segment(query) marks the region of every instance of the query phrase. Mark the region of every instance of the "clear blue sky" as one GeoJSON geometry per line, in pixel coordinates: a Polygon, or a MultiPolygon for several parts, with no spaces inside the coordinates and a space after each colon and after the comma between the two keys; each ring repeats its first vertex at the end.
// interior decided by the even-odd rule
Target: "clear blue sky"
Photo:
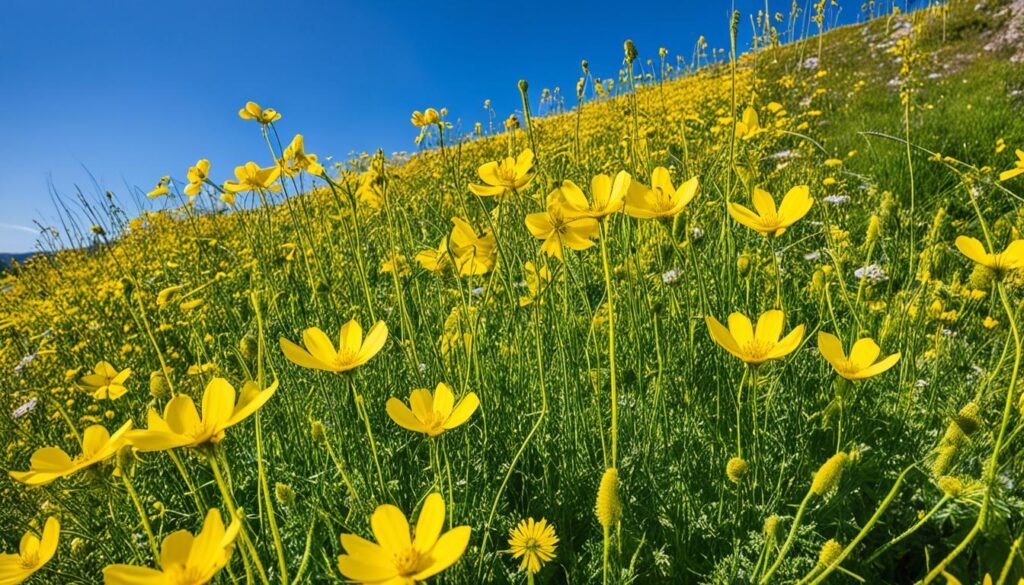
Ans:
{"type": "MultiPolygon", "coordinates": [[[[198,158],[210,158],[214,180],[230,178],[233,167],[252,159],[268,164],[257,124],[240,120],[236,112],[249,99],[282,112],[279,128],[285,140],[302,132],[309,152],[342,157],[352,151],[413,150],[416,131],[409,123],[410,112],[430,106],[449,108],[449,119],[461,118],[465,130],[486,119],[482,101],[490,97],[500,120],[519,107],[517,80],[529,79],[534,100],[542,88],[559,86],[571,98],[585,57],[598,77],[614,76],[621,64],[623,40],[632,37],[645,61],[663,46],[690,59],[697,36],[704,34],[714,48],[728,46],[729,0],[611,2],[595,0],[576,8],[565,2],[538,1],[498,2],[456,0],[448,2],[254,1],[5,0],[3,9],[4,31],[0,41],[0,252],[30,251],[36,238],[32,220],[53,220],[49,184],[66,197],[77,187],[94,194],[90,172],[101,186],[128,201],[128,185],[148,190],[165,173],[181,179],[198,158]]],[[[749,44],[749,15],[765,5],[763,0],[735,0],[742,14],[743,47],[749,44]]],[[[789,12],[790,0],[770,0],[771,11],[789,12]]],[[[859,4],[845,7],[843,21],[856,20],[859,4]]]]}

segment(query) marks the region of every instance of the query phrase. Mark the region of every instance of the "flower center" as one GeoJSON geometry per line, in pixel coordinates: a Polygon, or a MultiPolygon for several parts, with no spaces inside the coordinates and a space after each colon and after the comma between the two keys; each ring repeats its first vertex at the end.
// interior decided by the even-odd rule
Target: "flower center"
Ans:
{"type": "Polygon", "coordinates": [[[356,355],[346,350],[343,350],[338,352],[333,361],[332,364],[336,369],[344,369],[351,365],[355,361],[356,355]]]}
{"type": "Polygon", "coordinates": [[[773,229],[778,227],[781,222],[781,219],[777,213],[770,213],[761,216],[760,218],[763,227],[767,229],[773,229]]]}
{"type": "Polygon", "coordinates": [[[36,568],[39,562],[38,553],[34,552],[20,558],[20,562],[22,569],[28,570],[36,568]]]}
{"type": "Polygon", "coordinates": [[[498,168],[496,173],[500,179],[502,185],[514,187],[517,177],[514,159],[507,159],[499,164],[498,168]]]}
{"type": "Polygon", "coordinates": [[[403,551],[393,555],[393,563],[400,576],[404,577],[408,577],[418,572],[421,556],[419,552],[414,548],[410,546],[403,551]]]}
{"type": "Polygon", "coordinates": [[[768,354],[773,349],[774,345],[755,338],[750,341],[742,347],[744,356],[747,356],[747,361],[758,363],[764,361],[768,354]]]}
{"type": "Polygon", "coordinates": [[[438,411],[434,411],[427,420],[423,421],[427,430],[427,434],[432,437],[436,437],[443,433],[445,429],[443,426],[447,419],[447,416],[438,411]]]}

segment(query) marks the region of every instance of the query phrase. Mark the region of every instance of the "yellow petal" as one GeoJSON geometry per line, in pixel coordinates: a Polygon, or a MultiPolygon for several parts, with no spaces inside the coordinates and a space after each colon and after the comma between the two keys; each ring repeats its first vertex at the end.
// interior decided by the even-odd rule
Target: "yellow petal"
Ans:
{"type": "Polygon", "coordinates": [[[308,328],[303,331],[303,343],[308,353],[317,360],[325,364],[330,364],[337,358],[337,353],[330,339],[325,332],[317,327],[308,328]]]}
{"type": "Polygon", "coordinates": [[[415,416],[421,421],[427,421],[432,418],[434,410],[433,397],[429,391],[425,389],[414,389],[410,394],[410,403],[411,409],[415,416]]]}
{"type": "Polygon", "coordinates": [[[708,326],[710,334],[714,340],[731,354],[743,360],[743,356],[739,346],[727,328],[721,324],[718,320],[708,315],[705,319],[708,326]]]}
{"type": "Polygon", "coordinates": [[[211,380],[206,387],[204,393],[202,418],[204,425],[207,429],[216,429],[221,430],[233,414],[236,392],[232,385],[223,378],[218,377],[211,380]]]}
{"type": "Polygon", "coordinates": [[[433,396],[433,411],[445,418],[450,415],[454,406],[454,395],[451,389],[447,384],[439,383],[436,387],[433,396]]]}
{"type": "Polygon", "coordinates": [[[413,576],[414,580],[419,581],[424,580],[448,568],[460,559],[468,544],[471,532],[470,526],[459,526],[446,533],[439,538],[430,552],[431,564],[413,576]]]}
{"type": "Polygon", "coordinates": [[[866,368],[874,363],[881,351],[878,345],[870,338],[859,339],[852,347],[849,358],[851,363],[855,365],[858,369],[866,368]]]}
{"type": "Polygon", "coordinates": [[[378,543],[389,553],[393,555],[404,552],[411,544],[409,525],[405,516],[398,507],[388,504],[377,507],[371,518],[371,527],[378,543]]]}
{"type": "Polygon", "coordinates": [[[760,315],[755,331],[755,335],[756,339],[764,343],[771,345],[775,344],[780,339],[784,324],[784,313],[779,310],[769,310],[760,315]]]}
{"type": "Polygon", "coordinates": [[[877,362],[872,365],[857,372],[853,379],[866,379],[881,374],[894,366],[898,362],[901,357],[900,352],[889,356],[877,362]]]}
{"type": "Polygon", "coordinates": [[[770,360],[778,359],[787,355],[798,348],[803,338],[804,330],[804,324],[797,327],[781,340],[765,358],[770,360]]]}
{"type": "Polygon", "coordinates": [[[458,404],[444,423],[443,427],[447,430],[452,429],[465,423],[479,407],[479,397],[473,392],[469,392],[458,404]]]}
{"type": "Polygon", "coordinates": [[[418,551],[429,551],[436,543],[444,526],[445,518],[445,504],[442,496],[438,493],[431,493],[426,499],[418,517],[413,545],[418,551]]]}
{"type": "Polygon", "coordinates": [[[728,322],[729,330],[733,339],[734,339],[738,346],[742,347],[750,342],[754,339],[753,328],[751,320],[741,313],[734,312],[728,316],[728,322]]]}
{"type": "Polygon", "coordinates": [[[346,354],[354,356],[358,354],[361,348],[363,340],[363,331],[361,326],[354,318],[341,327],[339,341],[338,354],[346,354]]]}
{"type": "Polygon", "coordinates": [[[965,256],[975,262],[986,266],[991,265],[991,258],[986,252],[982,243],[975,238],[963,236],[959,236],[955,241],[955,245],[960,251],[965,256]]]}
{"type": "Polygon", "coordinates": [[[332,367],[317,359],[308,352],[296,344],[282,337],[279,341],[282,351],[288,360],[302,367],[313,369],[327,370],[331,371],[332,367]]]}
{"type": "Polygon", "coordinates": [[[819,354],[838,371],[846,358],[840,339],[831,333],[820,331],[818,335],[818,346],[819,354]]]}
{"type": "Polygon", "coordinates": [[[169,401],[165,408],[164,419],[173,432],[182,435],[190,435],[201,426],[201,419],[192,398],[184,394],[178,394],[169,401]]]}
{"type": "Polygon", "coordinates": [[[146,567],[118,564],[108,566],[103,569],[104,585],[169,585],[168,578],[163,572],[146,567]]]}
{"type": "Polygon", "coordinates": [[[362,344],[360,352],[360,361],[366,362],[380,352],[386,342],[388,335],[388,329],[385,321],[377,321],[371,328],[362,344]]]}
{"type": "Polygon", "coordinates": [[[414,432],[422,433],[426,433],[426,428],[407,406],[401,400],[391,397],[386,404],[386,410],[391,419],[401,427],[414,432]]]}
{"type": "Polygon", "coordinates": [[[186,530],[178,530],[165,537],[161,544],[161,552],[160,565],[163,567],[169,567],[174,564],[186,564],[194,539],[192,534],[186,530]]]}
{"type": "Polygon", "coordinates": [[[751,196],[751,200],[758,215],[762,216],[777,215],[776,207],[773,198],[767,191],[755,187],[751,196]]]}

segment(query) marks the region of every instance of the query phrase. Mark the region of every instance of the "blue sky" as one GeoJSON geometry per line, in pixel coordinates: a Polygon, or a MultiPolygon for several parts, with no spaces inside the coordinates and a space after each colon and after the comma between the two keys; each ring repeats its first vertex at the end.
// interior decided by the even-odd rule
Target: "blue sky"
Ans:
{"type": "MultiPolygon", "coordinates": [[[[79,187],[89,194],[97,192],[90,177],[128,202],[128,185],[149,189],[162,174],[181,179],[198,158],[210,158],[214,180],[230,178],[233,167],[253,158],[264,165],[270,162],[256,124],[238,119],[237,110],[249,99],[282,112],[279,128],[285,140],[295,133],[304,134],[308,151],[341,157],[353,151],[412,150],[417,132],[408,122],[412,110],[443,106],[468,129],[487,118],[482,103],[490,98],[500,120],[519,107],[517,80],[528,79],[535,100],[542,88],[559,86],[571,97],[585,57],[598,77],[613,76],[621,63],[623,40],[633,38],[643,59],[656,58],[660,46],[689,58],[698,35],[705,35],[713,47],[726,47],[731,3],[725,0],[616,2],[596,0],[578,7],[551,1],[485,2],[454,0],[449,2],[221,1],[6,0],[4,10],[5,30],[0,39],[0,233],[0,252],[30,251],[37,236],[32,221],[53,222],[50,185],[67,198],[79,187]]],[[[764,0],[735,0],[743,14],[741,47],[749,44],[749,15],[764,7],[764,0]]],[[[770,0],[770,10],[788,12],[790,0],[770,0]]],[[[856,20],[860,2],[846,8],[843,21],[856,20]]]]}

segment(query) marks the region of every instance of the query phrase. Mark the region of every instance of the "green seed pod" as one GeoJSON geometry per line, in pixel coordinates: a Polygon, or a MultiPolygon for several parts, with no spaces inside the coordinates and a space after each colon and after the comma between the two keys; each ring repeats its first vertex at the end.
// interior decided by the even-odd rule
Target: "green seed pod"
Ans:
{"type": "Polygon", "coordinates": [[[284,507],[292,507],[295,503],[296,495],[292,487],[286,484],[278,482],[275,486],[275,496],[278,503],[284,507]]]}
{"type": "Polygon", "coordinates": [[[818,560],[819,566],[827,567],[833,564],[839,557],[844,547],[839,542],[834,539],[830,539],[825,542],[820,551],[818,560]]]}
{"type": "Polygon", "coordinates": [[[602,527],[608,529],[617,524],[621,518],[621,502],[619,496],[619,480],[617,468],[608,468],[603,475],[600,484],[596,501],[595,510],[596,515],[602,527]]]}
{"type": "Polygon", "coordinates": [[[811,490],[815,495],[822,496],[836,488],[837,488],[848,460],[848,456],[844,451],[831,456],[819,469],[814,476],[812,483],[811,490]]]}
{"type": "Polygon", "coordinates": [[[946,474],[952,463],[953,459],[956,454],[958,449],[956,444],[948,444],[939,447],[936,451],[936,456],[932,466],[932,472],[935,477],[940,477],[946,474]]]}
{"type": "Polygon", "coordinates": [[[780,519],[778,516],[774,514],[766,518],[763,527],[763,534],[765,538],[774,541],[777,535],[780,519]]]}
{"type": "Polygon", "coordinates": [[[998,278],[998,274],[990,267],[979,264],[975,264],[969,278],[970,286],[974,289],[986,291],[990,290],[993,284],[998,278]]]}
{"type": "Polygon", "coordinates": [[[962,494],[965,486],[961,480],[953,476],[943,475],[938,480],[938,485],[947,496],[955,498],[962,494]]]}
{"type": "Polygon", "coordinates": [[[735,484],[740,484],[749,471],[749,465],[745,460],[739,457],[733,457],[728,460],[726,467],[726,474],[729,480],[735,484]]]}
{"type": "Polygon", "coordinates": [[[749,254],[743,253],[737,258],[736,265],[737,270],[740,275],[744,277],[749,273],[751,261],[749,254]]]}
{"type": "Polygon", "coordinates": [[[636,47],[632,40],[628,39],[624,43],[625,56],[628,63],[631,63],[636,60],[638,56],[638,52],[636,47]]]}
{"type": "Polygon", "coordinates": [[[242,355],[249,359],[255,358],[258,350],[258,341],[255,336],[251,335],[246,335],[239,340],[239,349],[242,355]]]}
{"type": "Polygon", "coordinates": [[[311,428],[311,435],[314,442],[319,443],[323,443],[327,440],[325,428],[321,421],[312,421],[311,428]]]}
{"type": "Polygon", "coordinates": [[[954,420],[959,428],[963,431],[964,435],[971,435],[983,425],[983,421],[980,416],[980,408],[975,402],[969,402],[959,411],[954,420]]]}

